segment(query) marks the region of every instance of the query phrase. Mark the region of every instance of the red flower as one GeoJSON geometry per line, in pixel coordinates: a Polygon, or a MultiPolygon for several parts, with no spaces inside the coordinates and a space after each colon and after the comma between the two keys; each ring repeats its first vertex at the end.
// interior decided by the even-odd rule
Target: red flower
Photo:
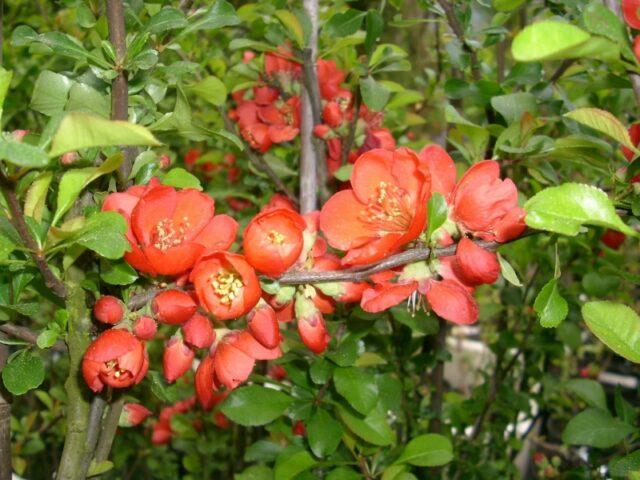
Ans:
{"type": "Polygon", "coordinates": [[[331,100],[339,94],[341,90],[340,86],[344,81],[346,77],[346,73],[338,68],[335,62],[331,60],[317,60],[317,69],[319,85],[322,98],[326,100],[331,100]]]}
{"type": "Polygon", "coordinates": [[[454,267],[458,276],[462,279],[465,284],[473,286],[484,284],[492,284],[498,279],[500,272],[500,266],[496,254],[482,248],[467,237],[463,237],[457,245],[454,267]]]}
{"type": "Polygon", "coordinates": [[[364,311],[374,313],[384,311],[404,301],[417,291],[419,284],[415,281],[411,281],[399,283],[395,283],[390,281],[385,281],[375,284],[373,288],[365,289],[361,299],[361,306],[364,311]]]}
{"type": "Polygon", "coordinates": [[[83,357],[82,368],[83,377],[91,390],[95,392],[100,392],[106,384],[115,388],[125,388],[140,382],[148,370],[148,361],[144,345],[128,331],[121,329],[111,329],[104,332],[90,344],[83,357]]]}
{"type": "Polygon", "coordinates": [[[292,430],[293,435],[304,437],[306,434],[306,428],[304,422],[300,421],[298,421],[293,425],[292,430]]]}
{"type": "Polygon", "coordinates": [[[640,0],[622,0],[621,5],[622,11],[624,18],[625,22],[631,27],[636,29],[640,29],[640,0]]]}
{"type": "Polygon", "coordinates": [[[262,345],[266,348],[271,349],[276,348],[280,342],[280,335],[279,326],[275,312],[272,307],[261,300],[261,303],[247,315],[247,327],[250,334],[262,345]]]}
{"type": "Polygon", "coordinates": [[[94,317],[99,321],[106,324],[111,324],[111,325],[119,323],[123,319],[124,313],[124,307],[121,301],[117,298],[106,294],[97,300],[93,308],[94,317]]]}
{"type": "Polygon", "coordinates": [[[256,360],[237,347],[238,337],[237,332],[233,332],[224,336],[216,348],[214,355],[214,368],[215,372],[213,385],[223,385],[230,390],[235,388],[248,379],[252,371],[256,360]]]}
{"type": "Polygon", "coordinates": [[[445,150],[438,145],[434,144],[425,146],[419,153],[420,160],[424,164],[431,174],[431,191],[439,193],[446,198],[454,190],[456,182],[456,168],[454,162],[445,150]]]}
{"type": "Polygon", "coordinates": [[[157,324],[151,317],[147,316],[140,316],[135,322],[133,326],[133,332],[135,336],[142,340],[151,340],[155,335],[157,331],[157,324]]]}
{"type": "Polygon", "coordinates": [[[261,105],[270,105],[278,99],[280,95],[279,89],[269,86],[257,86],[253,88],[254,96],[254,100],[256,104],[261,105]]]}
{"type": "Polygon", "coordinates": [[[184,340],[187,344],[193,348],[209,348],[213,343],[215,339],[215,333],[208,318],[198,313],[196,313],[185,323],[181,327],[184,340]]]}
{"type": "MultiPolygon", "coordinates": [[[[637,147],[640,143],[640,123],[634,123],[629,127],[628,131],[632,144],[637,147]]],[[[622,146],[622,150],[625,157],[628,161],[632,161],[635,155],[635,153],[631,150],[626,147],[622,146]]]]}
{"type": "Polygon", "coordinates": [[[103,206],[103,210],[113,210],[123,215],[130,225],[127,235],[132,251],[125,253],[125,260],[138,270],[153,275],[179,275],[190,269],[199,257],[209,250],[226,249],[233,243],[238,227],[237,222],[227,215],[214,215],[214,201],[206,195],[193,189],[177,191],[172,187],[150,183],[148,188],[133,187],[122,193],[115,193],[108,196],[103,206]]]}
{"type": "Polygon", "coordinates": [[[119,426],[126,427],[131,427],[136,426],[140,424],[146,420],[152,413],[152,412],[142,405],[137,403],[126,403],[123,407],[120,417],[119,422],[119,426]]]}
{"type": "Polygon", "coordinates": [[[293,78],[298,76],[302,72],[301,65],[293,60],[294,58],[290,48],[286,45],[280,45],[277,50],[277,52],[269,52],[265,54],[264,62],[266,75],[269,77],[284,75],[293,78]]]}
{"type": "Polygon", "coordinates": [[[611,229],[607,229],[601,237],[600,240],[607,246],[612,249],[618,250],[625,240],[626,239],[626,235],[620,232],[611,229]]]}
{"type": "Polygon", "coordinates": [[[214,384],[214,376],[215,372],[213,355],[208,354],[205,358],[201,360],[196,371],[194,383],[195,385],[196,397],[202,408],[206,411],[210,410],[215,405],[217,397],[214,384]]]}
{"type": "Polygon", "coordinates": [[[163,370],[164,376],[167,382],[171,383],[182,376],[191,368],[195,355],[192,349],[185,344],[182,338],[174,336],[169,341],[165,347],[163,355],[163,370]]]}
{"type": "Polygon", "coordinates": [[[337,127],[342,123],[344,118],[343,113],[338,103],[334,101],[326,103],[322,112],[322,117],[325,123],[330,127],[337,127]]]}
{"type": "Polygon", "coordinates": [[[452,215],[453,219],[464,232],[471,232],[476,236],[488,241],[504,242],[518,237],[525,229],[524,219],[525,213],[523,209],[518,206],[518,195],[516,187],[510,179],[501,180],[498,162],[487,160],[475,164],[464,174],[452,194],[453,211],[452,215]]]}
{"type": "Polygon", "coordinates": [[[348,251],[342,262],[346,265],[356,265],[377,261],[396,251],[405,244],[417,238],[424,228],[426,221],[426,209],[427,199],[430,192],[430,180],[427,172],[420,168],[418,157],[408,149],[402,148],[394,152],[378,149],[365,153],[355,163],[350,180],[353,189],[340,191],[331,197],[322,209],[320,217],[320,226],[331,247],[348,251]]]}
{"type": "Polygon", "coordinates": [[[201,155],[200,151],[196,149],[191,149],[185,154],[184,158],[184,162],[186,167],[190,170],[197,162],[201,155]]]}
{"type": "Polygon", "coordinates": [[[444,279],[440,281],[431,280],[426,283],[424,291],[421,288],[421,293],[424,293],[431,307],[436,314],[444,319],[457,324],[471,324],[476,323],[479,311],[477,303],[471,294],[463,285],[456,281],[451,279],[444,279]]]}
{"type": "Polygon", "coordinates": [[[215,413],[214,411],[214,421],[215,423],[219,428],[226,429],[230,427],[231,423],[227,417],[220,411],[216,411],[215,413]]]}
{"type": "Polygon", "coordinates": [[[260,298],[261,288],[255,272],[243,256],[226,252],[214,252],[201,259],[195,266],[190,275],[190,279],[194,284],[196,293],[201,305],[219,320],[224,320],[237,318],[249,312],[256,304],[260,298]]]}
{"type": "Polygon", "coordinates": [[[152,309],[158,321],[165,324],[174,325],[182,324],[191,318],[197,310],[197,305],[191,296],[186,292],[179,290],[166,290],[157,294],[152,303],[152,309]]]}
{"type": "Polygon", "coordinates": [[[248,262],[259,271],[273,277],[280,276],[296,262],[302,250],[303,244],[303,232],[306,226],[302,217],[297,213],[288,209],[271,209],[259,214],[251,220],[244,231],[243,240],[244,253],[248,262]]]}
{"type": "Polygon", "coordinates": [[[277,365],[273,365],[268,371],[267,376],[275,380],[280,381],[286,378],[287,376],[286,370],[280,365],[278,363],[277,365]]]}
{"type": "Polygon", "coordinates": [[[165,421],[159,421],[154,424],[152,428],[152,433],[151,440],[152,444],[157,445],[161,445],[168,444],[171,440],[172,434],[169,421],[167,420],[165,421]]]}

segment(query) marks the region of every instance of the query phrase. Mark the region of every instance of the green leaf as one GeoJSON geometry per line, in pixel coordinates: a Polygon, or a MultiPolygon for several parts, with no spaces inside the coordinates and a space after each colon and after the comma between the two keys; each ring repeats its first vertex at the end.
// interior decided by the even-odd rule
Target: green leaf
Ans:
{"type": "Polygon", "coordinates": [[[636,153],[640,153],[631,140],[627,130],[621,122],[613,115],[609,112],[598,108],[579,108],[565,114],[564,116],[598,131],[608,136],[636,153]]]}
{"type": "Polygon", "coordinates": [[[363,370],[356,367],[340,367],[335,369],[334,374],[334,381],[335,387],[339,394],[345,398],[353,408],[365,416],[376,406],[379,394],[377,385],[373,375],[363,370]]]}
{"type": "Polygon", "coordinates": [[[221,28],[227,26],[231,26],[239,24],[240,20],[237,16],[234,7],[228,2],[224,0],[217,0],[215,4],[210,7],[202,16],[190,21],[189,26],[180,33],[180,36],[200,30],[212,30],[221,28]]]}
{"type": "Polygon", "coordinates": [[[501,274],[508,282],[517,287],[521,287],[523,286],[514,269],[508,261],[501,255],[498,252],[497,255],[501,270],[501,274]]]}
{"type": "Polygon", "coordinates": [[[410,312],[405,306],[398,306],[390,309],[391,314],[395,320],[415,331],[421,333],[428,335],[432,335],[437,333],[439,328],[437,318],[420,309],[414,313],[410,312]]]}
{"type": "Polygon", "coordinates": [[[11,357],[5,366],[2,371],[2,376],[3,382],[8,391],[15,395],[22,395],[28,391],[38,387],[44,380],[44,366],[40,357],[26,350],[21,350],[11,357]]]}
{"type": "Polygon", "coordinates": [[[359,80],[362,97],[365,105],[375,111],[381,111],[388,102],[391,92],[381,84],[375,81],[374,77],[368,76],[359,80]]]}
{"type": "Polygon", "coordinates": [[[451,442],[447,437],[437,434],[425,434],[412,439],[406,446],[401,455],[395,463],[407,463],[418,466],[427,467],[441,466],[450,462],[453,458],[453,448],[451,442]]]}
{"type": "Polygon", "coordinates": [[[291,39],[296,43],[298,47],[304,47],[305,45],[303,28],[295,14],[288,10],[277,10],[274,15],[281,23],[285,28],[291,39]]]}
{"type": "Polygon", "coordinates": [[[527,213],[525,221],[530,227],[554,232],[566,235],[575,236],[580,232],[582,225],[595,225],[615,229],[629,235],[636,236],[636,232],[625,224],[616,213],[615,207],[604,191],[590,185],[574,183],[566,183],[559,186],[547,188],[541,191],[527,201],[524,206],[527,213]]]}
{"type": "Polygon", "coordinates": [[[268,467],[264,465],[252,465],[234,476],[234,480],[274,480],[273,471],[268,467]]]}
{"type": "Polygon", "coordinates": [[[151,17],[147,22],[144,29],[146,31],[153,34],[162,33],[167,31],[186,27],[188,23],[183,12],[179,9],[172,7],[164,7],[151,17]]]}
{"type": "Polygon", "coordinates": [[[493,108],[501,114],[508,124],[519,122],[524,113],[529,113],[535,116],[538,112],[537,102],[535,97],[533,94],[526,92],[519,92],[506,95],[496,96],[491,99],[491,104],[493,108]]]}
{"type": "Polygon", "coordinates": [[[52,225],[56,225],[62,217],[71,207],[82,191],[91,183],[102,175],[115,171],[120,165],[124,158],[122,153],[118,153],[108,158],[98,167],[90,167],[68,170],[62,177],[59,184],[57,200],[57,208],[52,221],[52,225]]]}
{"type": "Polygon", "coordinates": [[[16,244],[10,239],[4,235],[0,234],[0,261],[6,259],[11,252],[16,248],[16,244]]]}
{"type": "Polygon", "coordinates": [[[50,160],[48,156],[38,147],[25,143],[10,139],[0,139],[0,159],[21,167],[36,168],[40,168],[49,164],[50,160]]]}
{"type": "Polygon", "coordinates": [[[127,230],[127,223],[123,216],[116,212],[110,211],[106,212],[99,212],[89,217],[85,225],[79,233],[74,239],[75,242],[97,253],[101,256],[110,259],[119,259],[131,248],[125,234],[127,230]]]}
{"type": "Polygon", "coordinates": [[[109,471],[113,468],[114,464],[108,460],[104,460],[97,463],[95,459],[91,461],[87,474],[87,478],[96,476],[101,475],[109,471]]]}
{"type": "Polygon", "coordinates": [[[493,0],[493,5],[496,10],[501,11],[510,11],[514,10],[520,6],[525,0],[493,0]]]}
{"type": "Polygon", "coordinates": [[[37,40],[51,48],[56,54],[78,60],[91,60],[96,64],[108,69],[110,65],[99,57],[86,50],[79,41],[69,35],[59,32],[48,32],[38,35],[37,40]]]}
{"type": "Polygon", "coordinates": [[[376,41],[382,33],[384,29],[384,19],[379,11],[375,9],[369,9],[366,15],[366,34],[364,42],[365,51],[369,53],[371,52],[376,41]]]}
{"type": "Polygon", "coordinates": [[[334,15],[328,20],[323,29],[323,33],[332,38],[339,38],[354,34],[359,30],[365,17],[366,13],[355,9],[349,9],[344,12],[338,13],[334,15]]]}
{"type": "Polygon", "coordinates": [[[545,328],[557,327],[566,317],[568,313],[568,305],[565,299],[559,293],[557,285],[557,279],[553,278],[539,291],[534,303],[534,309],[538,316],[541,326],[545,328]]]}
{"type": "Polygon", "coordinates": [[[217,136],[227,141],[232,144],[241,151],[243,151],[245,147],[243,142],[238,136],[233,133],[229,132],[225,130],[216,130],[211,132],[212,134],[217,136]]]}
{"type": "Polygon", "coordinates": [[[521,62],[531,62],[545,60],[554,60],[568,58],[572,58],[576,48],[588,41],[591,37],[587,32],[573,25],[556,21],[542,21],[526,27],[516,35],[512,43],[512,54],[515,60],[521,62]]]}
{"type": "Polygon", "coordinates": [[[225,103],[227,95],[227,90],[223,82],[214,76],[208,76],[197,83],[186,87],[187,91],[196,95],[215,106],[221,106],[225,103]]]}
{"type": "Polygon", "coordinates": [[[179,188],[193,188],[201,191],[202,189],[199,179],[185,169],[178,167],[170,170],[165,174],[163,176],[161,182],[163,185],[167,185],[179,188]]]}
{"type": "Polygon", "coordinates": [[[598,408],[607,411],[607,405],[605,392],[601,384],[595,380],[587,379],[574,379],[567,382],[565,386],[568,390],[576,394],[590,406],[598,408]]]}
{"type": "Polygon", "coordinates": [[[348,164],[342,166],[335,171],[333,175],[334,175],[334,177],[340,181],[344,182],[349,181],[353,168],[353,164],[348,164]]]}
{"type": "Polygon", "coordinates": [[[2,115],[3,107],[7,94],[9,90],[11,81],[13,77],[13,72],[0,67],[0,118],[2,115]]]}
{"type": "Polygon", "coordinates": [[[323,480],[362,480],[363,477],[358,473],[352,469],[347,467],[339,467],[330,471],[323,480]]]}
{"type": "Polygon", "coordinates": [[[49,186],[53,177],[53,172],[49,171],[45,171],[36,177],[33,181],[27,192],[23,211],[26,216],[32,217],[38,221],[42,221],[42,216],[44,209],[49,186]]]}
{"type": "Polygon", "coordinates": [[[327,457],[331,455],[335,452],[341,441],[343,430],[341,424],[337,421],[324,409],[319,409],[311,418],[306,426],[308,442],[312,452],[318,457],[327,457]]]}
{"type": "Polygon", "coordinates": [[[105,118],[109,118],[111,106],[109,98],[88,85],[79,83],[74,83],[69,92],[69,99],[65,108],[69,111],[76,111],[83,112],[99,116],[105,118]]]}
{"type": "Polygon", "coordinates": [[[244,426],[258,426],[268,424],[280,416],[286,410],[293,400],[291,397],[280,391],[256,385],[251,385],[233,390],[222,404],[221,411],[234,422],[244,426]]]}
{"type": "Polygon", "coordinates": [[[120,262],[106,261],[101,262],[100,275],[101,279],[106,283],[113,285],[129,285],[137,280],[138,276],[135,270],[127,263],[123,261],[120,262]]]}
{"type": "Polygon", "coordinates": [[[428,202],[427,209],[428,207],[428,216],[429,222],[427,232],[427,239],[431,239],[432,234],[444,224],[448,216],[448,206],[443,196],[439,192],[434,192],[428,202]]]}
{"type": "Polygon", "coordinates": [[[49,156],[57,156],[67,152],[93,147],[129,145],[138,145],[157,146],[162,145],[147,128],[124,121],[115,121],[80,112],[73,112],[66,115],[61,122],[53,138],[49,156]]]}
{"type": "Polygon", "coordinates": [[[563,433],[562,438],[563,442],[572,445],[584,445],[599,448],[609,448],[614,446],[636,430],[632,426],[613,418],[608,412],[595,408],[590,408],[581,412],[569,421],[563,433]]]}
{"type": "Polygon", "coordinates": [[[346,408],[339,406],[337,410],[339,416],[344,423],[353,433],[367,442],[379,446],[387,446],[392,444],[395,440],[395,434],[388,424],[384,413],[375,409],[367,416],[363,418],[359,417],[356,413],[346,408]]]}
{"type": "Polygon", "coordinates": [[[43,349],[51,348],[55,344],[57,340],[59,335],[57,331],[48,329],[44,329],[38,336],[36,342],[38,348],[43,349]]]}
{"type": "Polygon", "coordinates": [[[640,450],[637,450],[625,456],[613,459],[609,464],[609,474],[614,477],[631,478],[627,476],[633,472],[640,470],[640,450]]]}
{"type": "Polygon", "coordinates": [[[48,116],[52,116],[63,111],[67,103],[69,92],[74,82],[63,75],[46,70],[44,70],[39,75],[35,83],[31,99],[30,106],[33,109],[48,116]]]}
{"type": "Polygon", "coordinates": [[[283,450],[278,456],[275,463],[274,472],[274,479],[281,480],[292,480],[299,474],[312,467],[317,463],[307,451],[301,447],[294,445],[290,445],[283,450]]]}
{"type": "Polygon", "coordinates": [[[635,363],[640,363],[640,318],[629,306],[606,301],[587,302],[582,308],[582,314],[586,324],[593,334],[612,350],[619,355],[635,363]]]}
{"type": "Polygon", "coordinates": [[[624,24],[612,10],[601,3],[596,1],[592,1],[586,7],[583,12],[582,17],[585,27],[590,32],[602,36],[624,45],[628,42],[628,36],[626,28],[624,24]]]}

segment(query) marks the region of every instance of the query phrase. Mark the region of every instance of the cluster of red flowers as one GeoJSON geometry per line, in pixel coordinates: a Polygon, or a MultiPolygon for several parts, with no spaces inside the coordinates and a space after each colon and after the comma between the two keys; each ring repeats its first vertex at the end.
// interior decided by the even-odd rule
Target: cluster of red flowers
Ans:
{"type": "MultiPolygon", "coordinates": [[[[500,180],[498,163],[486,160],[473,165],[457,182],[454,162],[441,147],[430,145],[417,154],[405,147],[392,151],[374,148],[355,160],[350,188],[338,192],[318,211],[300,215],[286,198],[276,194],[243,230],[242,253],[230,252],[239,226],[229,215],[215,215],[214,200],[195,189],[177,190],[153,180],[146,186],[135,186],[107,197],[102,209],[119,212],[128,222],[126,235],[131,247],[124,259],[140,272],[174,284],[163,290],[141,311],[129,312],[125,304],[115,297],[104,296],[95,303],[94,318],[112,328],[103,331],[85,352],[82,371],[88,386],[96,393],[105,387],[124,388],[139,383],[150,366],[144,343],[156,337],[157,323],[177,328],[165,346],[162,363],[165,379],[172,383],[192,369],[198,350],[203,351],[194,377],[196,400],[208,411],[221,401],[223,394],[246,381],[258,360],[273,360],[282,356],[280,324],[295,319],[300,339],[312,351],[319,354],[327,348],[330,338],[324,316],[334,311],[336,302],[359,302],[365,311],[379,312],[408,299],[410,308],[430,307],[440,318],[465,325],[477,321],[478,308],[472,294],[477,285],[496,282],[500,269],[496,254],[479,246],[473,239],[502,242],[518,237],[525,228],[515,185],[509,180],[500,180]],[[411,245],[451,246],[458,240],[455,255],[422,261],[373,275],[369,282],[338,282],[289,286],[270,281],[288,272],[324,272],[366,265],[383,259],[411,245]],[[427,238],[428,203],[433,194],[441,194],[448,207],[448,219],[427,238]],[[228,321],[245,318],[244,328],[227,329],[228,321]],[[339,256],[329,251],[329,247],[345,253],[339,256]]],[[[185,405],[168,407],[154,427],[154,443],[170,440],[170,416],[185,405]]]]}
{"type": "MultiPolygon", "coordinates": [[[[266,53],[264,57],[264,73],[261,83],[249,90],[239,90],[233,93],[233,98],[237,104],[237,108],[229,113],[231,119],[237,122],[241,134],[251,147],[261,152],[266,152],[275,144],[292,141],[298,136],[300,124],[300,98],[293,87],[302,74],[300,65],[293,56],[288,47],[282,46],[275,52],[266,53]]],[[[329,172],[333,174],[343,163],[343,144],[349,136],[350,129],[356,114],[356,148],[349,152],[345,160],[353,163],[359,155],[369,150],[379,148],[393,150],[396,144],[391,132],[381,126],[383,117],[381,113],[370,112],[363,104],[355,113],[353,93],[342,86],[347,76],[332,60],[319,59],[317,63],[318,80],[322,105],[322,124],[315,126],[314,135],[325,140],[327,149],[326,159],[329,172]]],[[[251,54],[246,61],[253,59],[251,54]]]]}

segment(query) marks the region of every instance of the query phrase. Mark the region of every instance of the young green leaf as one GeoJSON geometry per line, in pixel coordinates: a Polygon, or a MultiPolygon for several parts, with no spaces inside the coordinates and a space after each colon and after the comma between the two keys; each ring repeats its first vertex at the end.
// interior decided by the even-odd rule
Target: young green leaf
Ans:
{"type": "Polygon", "coordinates": [[[359,30],[365,17],[366,13],[355,9],[349,9],[344,12],[338,13],[334,15],[328,20],[323,29],[323,33],[332,38],[339,38],[354,34],[359,30]]]}
{"type": "Polygon", "coordinates": [[[640,152],[633,143],[626,128],[614,115],[607,111],[596,108],[579,108],[565,114],[564,116],[600,132],[608,136],[614,140],[638,154],[640,152]]]}
{"type": "Polygon", "coordinates": [[[567,382],[565,386],[570,391],[576,394],[590,406],[603,410],[607,410],[607,405],[605,392],[601,384],[593,379],[574,379],[567,382]]]}
{"type": "Polygon", "coordinates": [[[640,363],[640,317],[628,306],[607,301],[595,301],[584,304],[582,308],[582,314],[586,324],[593,334],[612,350],[619,355],[635,363],[640,363]]]}
{"type": "Polygon", "coordinates": [[[28,391],[38,387],[44,379],[44,366],[41,358],[27,350],[21,350],[11,357],[2,370],[2,376],[3,382],[8,391],[15,395],[22,395],[28,391]]]}
{"type": "Polygon", "coordinates": [[[498,253],[497,255],[501,270],[501,274],[508,282],[517,287],[521,287],[523,286],[514,269],[508,261],[498,253]]]}
{"type": "Polygon", "coordinates": [[[296,445],[290,445],[283,450],[278,456],[275,463],[274,472],[274,479],[283,480],[292,480],[298,476],[301,473],[311,468],[317,463],[309,453],[303,448],[296,445]]]}
{"type": "Polygon", "coordinates": [[[92,147],[116,146],[125,145],[138,145],[157,146],[162,145],[147,128],[127,122],[108,120],[97,116],[79,112],[72,112],[65,116],[59,126],[53,138],[49,156],[58,156],[64,153],[92,147]]]}
{"type": "Polygon", "coordinates": [[[543,21],[528,26],[518,33],[512,43],[512,53],[515,60],[519,62],[529,62],[545,60],[554,60],[574,57],[576,47],[588,41],[591,37],[587,32],[573,25],[556,21],[543,21]]]}
{"type": "Polygon", "coordinates": [[[215,76],[208,76],[195,84],[186,87],[187,91],[196,95],[215,106],[221,106],[225,103],[227,95],[227,90],[223,82],[215,76]]]}
{"type": "Polygon", "coordinates": [[[427,232],[427,239],[431,239],[432,234],[446,222],[448,214],[448,206],[445,199],[441,194],[434,192],[428,202],[427,209],[428,207],[428,216],[429,222],[427,232]]]}
{"type": "Polygon", "coordinates": [[[379,83],[371,76],[367,76],[359,81],[362,98],[366,106],[375,111],[381,111],[388,102],[390,95],[390,91],[385,87],[379,83]]]}
{"type": "Polygon", "coordinates": [[[637,236],[636,232],[625,224],[616,213],[614,205],[604,191],[590,185],[574,183],[566,183],[559,186],[547,188],[539,192],[527,201],[524,206],[527,213],[525,220],[530,227],[572,236],[578,235],[583,225],[594,225],[611,228],[633,236],[637,236]]]}
{"type": "Polygon", "coordinates": [[[441,466],[450,462],[453,458],[453,449],[451,441],[445,436],[437,434],[424,434],[412,439],[405,447],[401,455],[395,463],[407,463],[418,466],[429,467],[441,466]]]}
{"type": "Polygon", "coordinates": [[[338,407],[338,415],[344,423],[353,433],[367,442],[377,446],[384,446],[391,445],[395,440],[395,436],[394,432],[390,427],[387,422],[385,414],[377,409],[372,410],[370,414],[363,418],[359,416],[352,410],[342,407],[338,407]]]}
{"type": "Polygon", "coordinates": [[[50,160],[43,150],[35,146],[17,141],[12,139],[0,139],[0,159],[21,167],[36,168],[40,168],[49,164],[50,160]]]}
{"type": "Polygon", "coordinates": [[[162,176],[161,184],[172,186],[178,188],[191,188],[199,190],[203,189],[198,178],[184,169],[178,167],[170,170],[162,176]]]}
{"type": "Polygon", "coordinates": [[[612,417],[608,412],[595,408],[589,408],[571,419],[565,428],[562,437],[563,442],[572,445],[584,445],[599,448],[611,448],[635,431],[634,427],[612,417]]]}
{"type": "Polygon", "coordinates": [[[559,293],[557,285],[557,279],[554,278],[545,284],[536,297],[534,304],[534,309],[538,316],[541,326],[546,328],[557,327],[566,317],[568,313],[568,305],[565,299],[559,293]]]}

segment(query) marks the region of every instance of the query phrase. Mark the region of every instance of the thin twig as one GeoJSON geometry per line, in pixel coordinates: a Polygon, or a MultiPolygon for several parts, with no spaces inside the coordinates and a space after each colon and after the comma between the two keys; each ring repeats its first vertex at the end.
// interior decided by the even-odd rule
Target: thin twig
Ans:
{"type": "MultiPolygon", "coordinates": [[[[374,264],[342,270],[320,272],[306,271],[300,271],[287,273],[276,279],[281,285],[292,285],[337,282],[358,282],[368,280],[371,275],[408,264],[429,259],[432,255],[431,249],[427,247],[418,247],[396,254],[392,255],[374,264]]],[[[494,251],[502,245],[535,233],[531,230],[516,239],[504,243],[475,240],[476,244],[487,250],[494,251]]],[[[455,255],[457,244],[446,247],[433,250],[434,257],[443,257],[455,255]]]]}
{"type": "Polygon", "coordinates": [[[466,43],[464,31],[458,19],[454,6],[446,0],[438,0],[438,3],[444,11],[451,29],[462,45],[463,49],[469,54],[472,74],[474,81],[479,81],[481,77],[479,63],[476,51],[466,43]]]}
{"type": "MultiPolygon", "coordinates": [[[[275,188],[283,193],[296,205],[298,205],[298,200],[295,195],[285,184],[273,169],[267,164],[263,158],[252,150],[250,146],[244,143],[244,150],[251,164],[258,170],[266,174],[275,186],[275,188]]],[[[220,113],[223,119],[224,125],[226,130],[232,133],[235,133],[235,128],[233,123],[226,113],[221,108],[220,113]]]]}
{"type": "MultiPolygon", "coordinates": [[[[31,344],[36,344],[39,334],[29,328],[8,323],[0,324],[0,331],[12,337],[23,340],[31,344]]],[[[59,339],[51,348],[53,351],[62,352],[67,352],[66,344],[59,339]]]]}
{"type": "Polygon", "coordinates": [[[549,80],[550,83],[556,83],[568,69],[568,68],[575,63],[575,59],[566,59],[568,60],[564,60],[552,75],[549,80]]]}
{"type": "Polygon", "coordinates": [[[63,283],[52,271],[46,261],[44,253],[38,246],[35,240],[32,236],[26,223],[24,215],[18,199],[11,183],[0,173],[0,186],[5,197],[11,214],[11,223],[13,224],[25,245],[30,250],[31,255],[42,275],[45,285],[57,296],[61,298],[66,298],[66,289],[63,283]]]}
{"type": "Polygon", "coordinates": [[[95,452],[94,462],[99,463],[108,459],[109,455],[117,428],[121,412],[124,405],[124,396],[120,396],[115,400],[111,401],[109,404],[109,409],[102,424],[102,428],[95,452]]]}

